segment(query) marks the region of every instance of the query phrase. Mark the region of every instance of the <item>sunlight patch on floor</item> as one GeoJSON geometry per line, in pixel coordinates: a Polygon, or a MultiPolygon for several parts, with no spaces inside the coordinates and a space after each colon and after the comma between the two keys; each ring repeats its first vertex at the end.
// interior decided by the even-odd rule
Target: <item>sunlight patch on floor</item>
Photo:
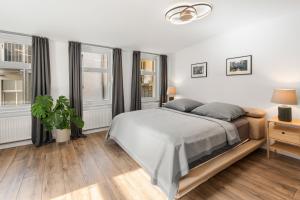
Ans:
{"type": "MultiPolygon", "coordinates": [[[[141,182],[140,178],[143,179],[143,178],[140,173],[141,169],[134,169],[136,170],[129,171],[118,175],[112,178],[115,185],[117,185],[118,188],[122,196],[126,197],[126,200],[138,200],[142,198],[144,199],[143,194],[145,191],[143,190],[147,190],[150,189],[151,191],[151,187],[149,184],[149,188],[142,188],[144,187],[140,184],[141,182]]],[[[141,180],[144,181],[146,180],[141,180]]]]}
{"type": "Polygon", "coordinates": [[[86,200],[106,200],[110,199],[108,196],[109,191],[104,191],[108,189],[102,185],[97,184],[93,184],[73,191],[62,195],[57,197],[51,198],[51,200],[71,200],[75,199],[86,200]]]}
{"type": "Polygon", "coordinates": [[[141,198],[146,197],[146,199],[152,199],[154,198],[158,200],[164,200],[166,199],[164,195],[157,186],[151,184],[151,179],[149,175],[141,168],[140,168],[120,174],[114,177],[113,178],[114,183],[117,185],[120,190],[121,193],[125,196],[127,200],[132,200],[132,195],[136,196],[137,194],[141,198]]]}

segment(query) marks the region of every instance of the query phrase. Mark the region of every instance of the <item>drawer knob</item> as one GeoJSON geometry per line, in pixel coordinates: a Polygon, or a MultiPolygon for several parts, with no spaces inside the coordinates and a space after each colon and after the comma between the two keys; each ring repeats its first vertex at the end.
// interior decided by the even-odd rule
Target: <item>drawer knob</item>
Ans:
{"type": "Polygon", "coordinates": [[[280,133],[285,134],[284,130],[283,132],[280,133]]]}

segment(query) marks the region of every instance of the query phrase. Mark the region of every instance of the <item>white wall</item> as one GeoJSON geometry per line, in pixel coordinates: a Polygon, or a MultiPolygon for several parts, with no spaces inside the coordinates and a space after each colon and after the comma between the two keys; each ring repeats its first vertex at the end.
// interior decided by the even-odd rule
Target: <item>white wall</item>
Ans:
{"type": "Polygon", "coordinates": [[[69,97],[69,74],[68,45],[68,41],[59,41],[50,39],[49,48],[50,48],[50,52],[51,80],[51,94],[55,99],[60,96],[63,95],[69,97]]]}
{"type": "Polygon", "coordinates": [[[132,57],[133,51],[129,50],[125,50],[123,51],[122,52],[122,57],[123,77],[123,82],[124,96],[125,112],[130,111],[130,106],[131,90],[131,86],[132,68],[132,57]]]}
{"type": "MultiPolygon", "coordinates": [[[[177,52],[172,55],[171,63],[172,67],[172,82],[177,86],[178,96],[197,99],[204,102],[219,101],[227,102],[247,106],[258,107],[267,109],[269,116],[276,114],[276,105],[270,103],[273,88],[296,88],[300,96],[300,20],[299,22],[300,15],[291,15],[250,25],[240,29],[229,32],[219,35],[177,52]],[[253,74],[248,76],[226,76],[226,58],[235,57],[246,55],[253,55],[253,74]],[[208,62],[208,78],[191,78],[191,63],[208,62]]],[[[294,108],[294,116],[300,118],[299,107],[294,108]]]]}

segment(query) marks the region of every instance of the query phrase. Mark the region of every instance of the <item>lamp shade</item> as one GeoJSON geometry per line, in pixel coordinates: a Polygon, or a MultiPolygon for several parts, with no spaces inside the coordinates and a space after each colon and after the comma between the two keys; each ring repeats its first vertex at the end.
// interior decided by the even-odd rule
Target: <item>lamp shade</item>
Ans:
{"type": "Polygon", "coordinates": [[[273,94],[271,101],[271,102],[280,104],[291,105],[296,105],[298,104],[297,100],[297,96],[296,91],[295,89],[274,89],[273,94]]]}
{"type": "Polygon", "coordinates": [[[168,96],[172,95],[176,95],[176,87],[168,87],[167,91],[167,95],[170,95],[168,96]]]}

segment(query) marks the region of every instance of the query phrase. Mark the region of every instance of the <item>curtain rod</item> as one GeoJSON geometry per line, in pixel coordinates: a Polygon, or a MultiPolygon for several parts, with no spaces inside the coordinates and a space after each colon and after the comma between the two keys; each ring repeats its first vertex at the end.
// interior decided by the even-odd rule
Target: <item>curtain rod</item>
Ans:
{"type": "Polygon", "coordinates": [[[161,54],[154,53],[146,52],[141,51],[141,53],[149,54],[153,55],[160,56],[161,54]]]}
{"type": "Polygon", "coordinates": [[[113,49],[116,47],[114,47],[107,46],[95,44],[85,43],[81,43],[81,44],[91,46],[104,48],[113,49]]]}
{"type": "MultiPolygon", "coordinates": [[[[8,31],[0,30],[0,33],[9,34],[17,35],[21,36],[32,37],[33,35],[21,33],[8,31]]],[[[83,43],[81,44],[86,45],[98,47],[112,49],[116,48],[114,47],[106,46],[102,45],[94,44],[87,43],[83,43]]],[[[160,56],[160,54],[147,52],[139,51],[142,53],[154,55],[160,56]]]]}
{"type": "MultiPolygon", "coordinates": [[[[88,43],[82,43],[80,44],[86,45],[98,47],[112,49],[116,48],[117,47],[113,47],[101,45],[88,43]]],[[[147,52],[141,51],[140,52],[142,53],[155,55],[160,56],[160,54],[147,52]]],[[[124,50],[123,48],[122,50],[124,50]]]]}
{"type": "Polygon", "coordinates": [[[33,35],[21,33],[8,31],[0,30],[0,33],[9,34],[17,35],[21,36],[32,37],[33,35]]]}

